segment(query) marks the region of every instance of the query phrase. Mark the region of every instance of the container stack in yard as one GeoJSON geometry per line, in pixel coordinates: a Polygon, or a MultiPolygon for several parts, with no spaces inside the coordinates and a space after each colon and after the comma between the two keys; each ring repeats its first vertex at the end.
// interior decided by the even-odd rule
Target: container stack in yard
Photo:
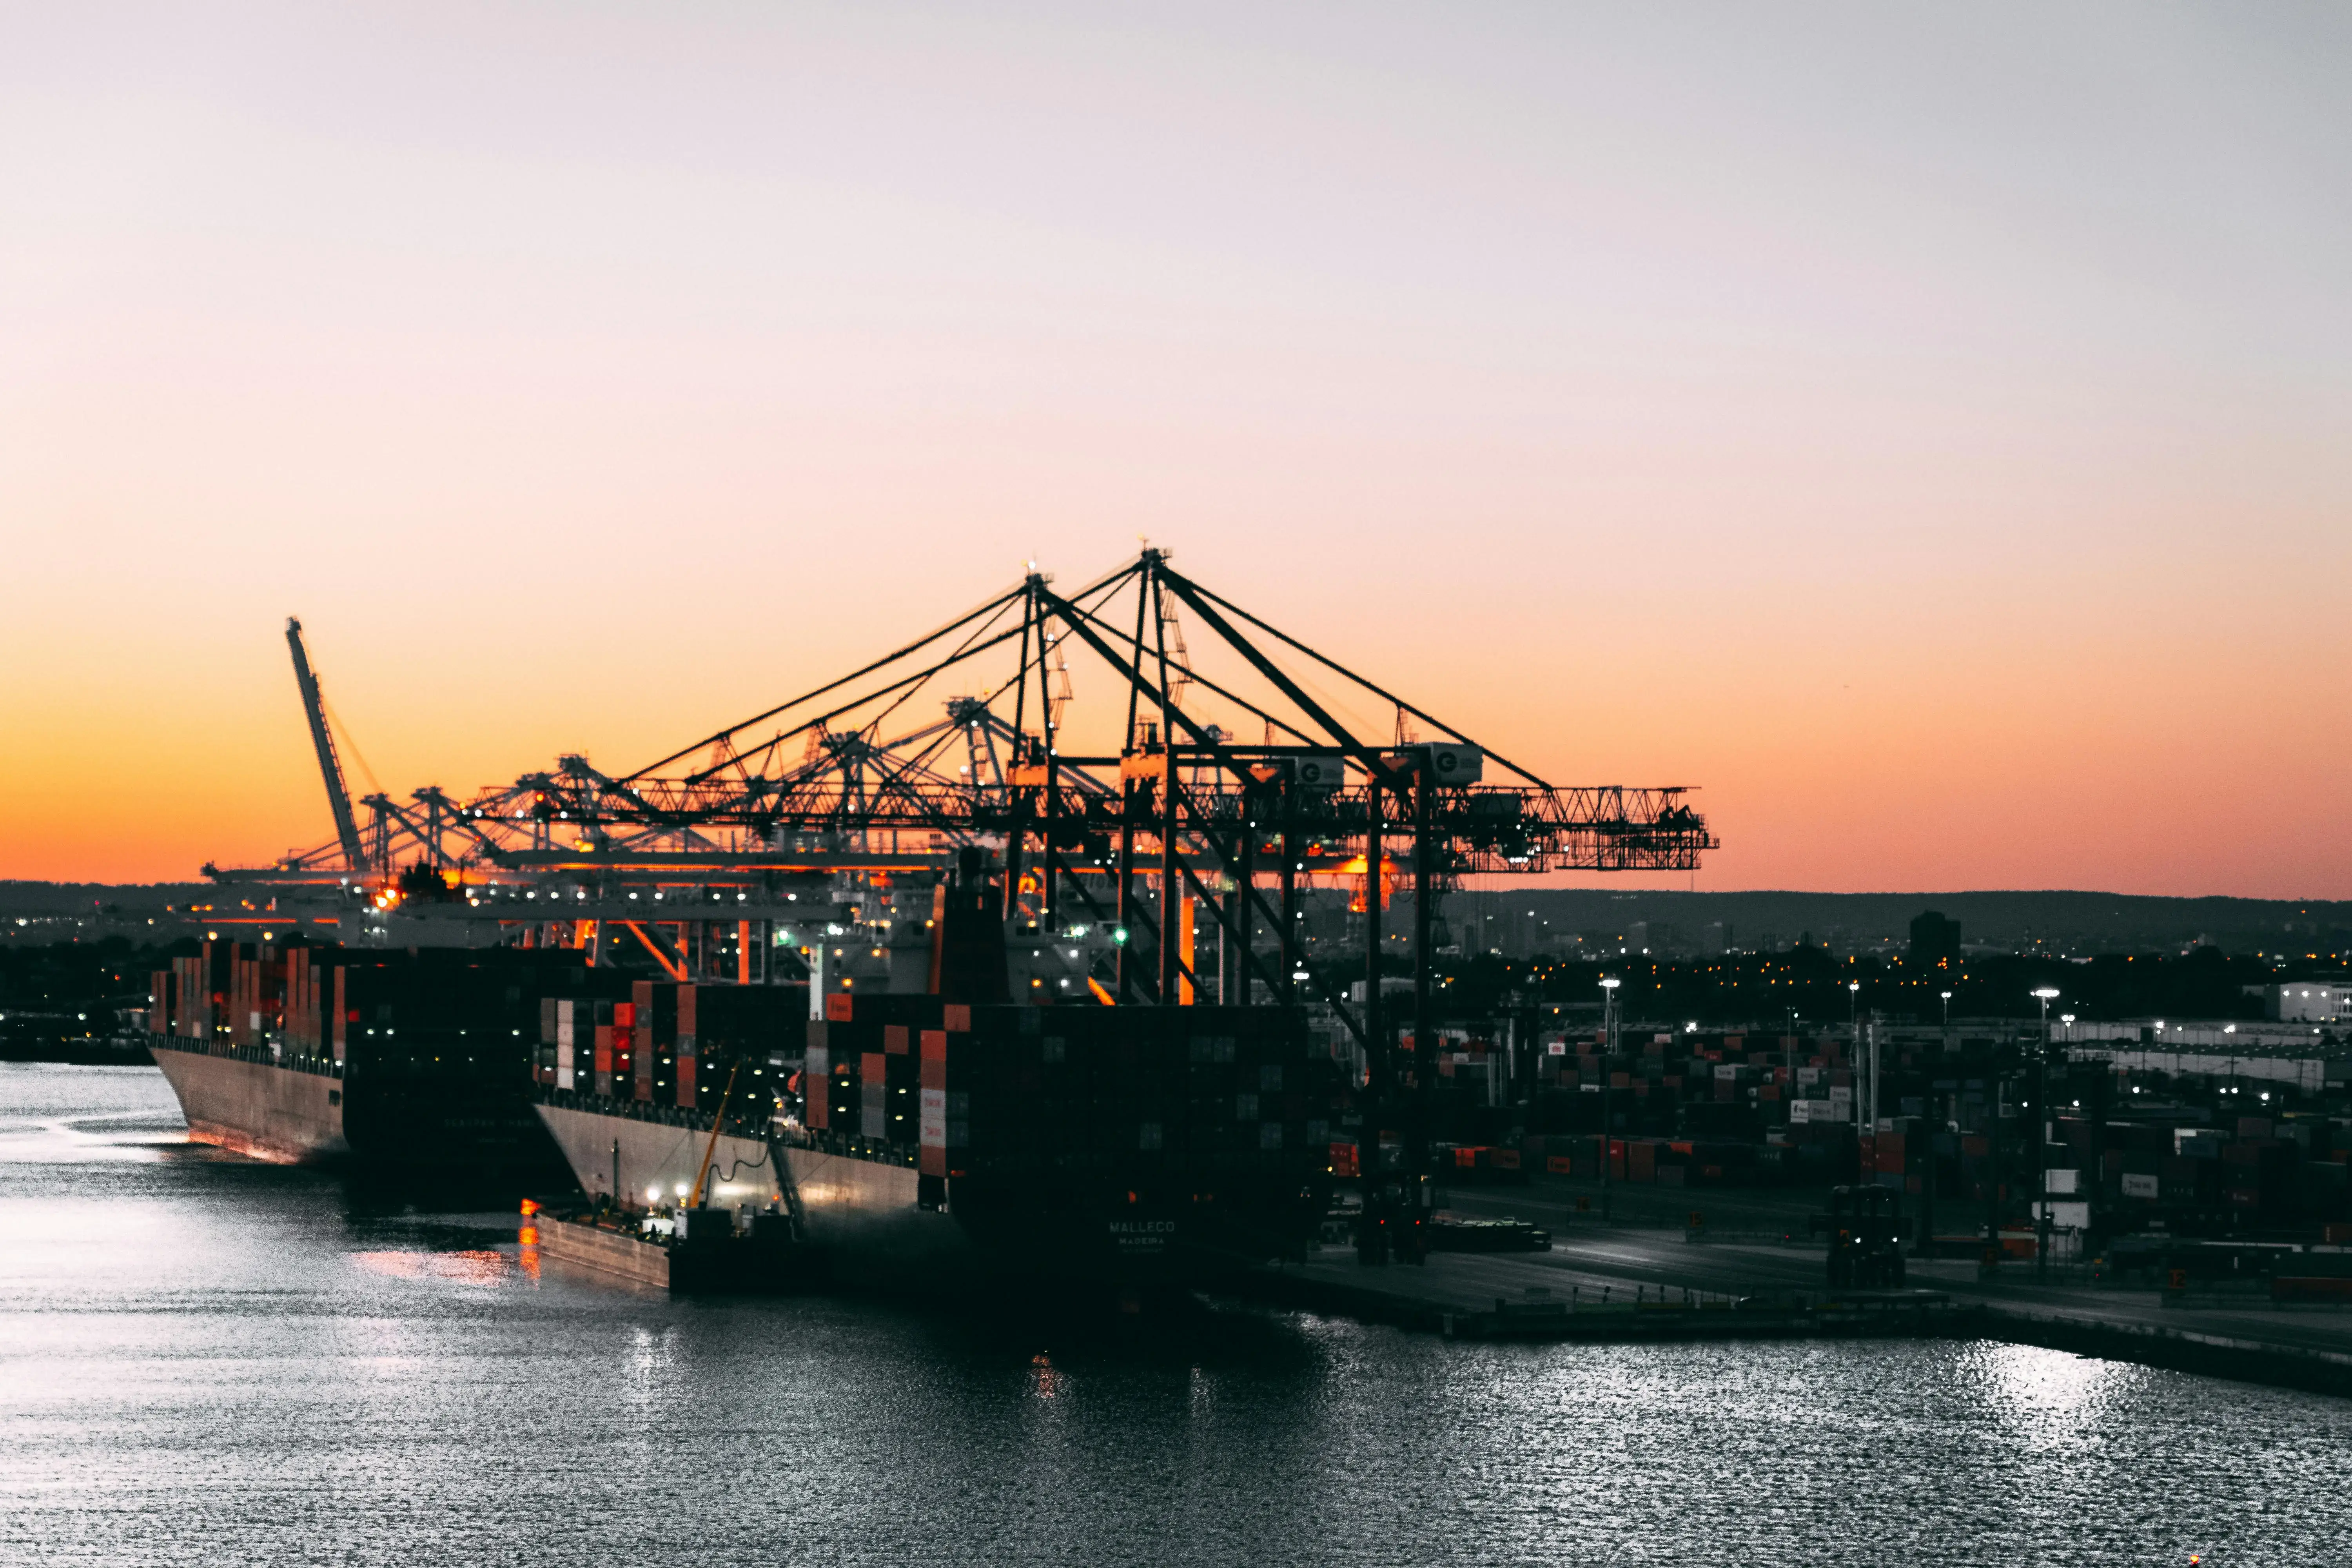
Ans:
{"type": "Polygon", "coordinates": [[[1613,1052],[1599,1034],[1541,1030],[1525,1015],[1492,1028],[1447,1030],[1433,1088],[1438,1181],[1454,1185],[1567,1177],[1651,1186],[1738,1187],[1879,1185],[1897,1193],[1908,1224],[1956,1234],[1939,1238],[1979,1251],[1986,1221],[1997,1215],[2009,1253],[2031,1254],[2042,1209],[2063,1247],[2145,1231],[2213,1237],[2263,1237],[2298,1243],[2352,1218],[2352,1063],[2267,1064],[2259,1078],[2205,1071],[2158,1072],[2146,1053],[2123,1065],[2042,1038],[2031,1026],[1946,1028],[1874,1024],[1880,1075],[1873,1105],[1868,1048],[1841,1029],[1801,1034],[1625,1027],[1613,1052]],[[2050,1143],[2037,1150],[2032,1133],[2046,1116],[2050,1143]]]}

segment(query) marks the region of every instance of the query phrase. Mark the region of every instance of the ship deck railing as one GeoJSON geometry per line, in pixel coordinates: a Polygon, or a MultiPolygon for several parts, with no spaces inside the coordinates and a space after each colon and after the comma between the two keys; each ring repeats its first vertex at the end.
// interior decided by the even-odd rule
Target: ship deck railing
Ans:
{"type": "Polygon", "coordinates": [[[226,1058],[334,1079],[345,1077],[345,1065],[327,1053],[295,1049],[281,1043],[259,1042],[240,1044],[223,1039],[209,1041],[192,1039],[183,1036],[152,1034],[143,1037],[148,1045],[188,1054],[226,1058]]]}
{"type": "MultiPolygon", "coordinates": [[[[723,1134],[760,1142],[778,1142],[813,1152],[910,1168],[919,1162],[915,1149],[825,1130],[815,1130],[760,1115],[729,1114],[720,1129],[723,1134]]],[[[703,1110],[541,1086],[537,1094],[541,1104],[588,1113],[614,1116],[706,1133],[713,1127],[714,1113],[703,1110]]]]}

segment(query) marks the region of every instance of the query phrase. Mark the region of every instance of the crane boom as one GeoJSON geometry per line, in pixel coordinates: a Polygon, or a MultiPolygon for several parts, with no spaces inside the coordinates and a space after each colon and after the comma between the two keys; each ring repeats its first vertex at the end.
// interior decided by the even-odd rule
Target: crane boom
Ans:
{"type": "MultiPolygon", "coordinates": [[[[1151,551],[1066,595],[1039,574],[890,654],[632,773],[608,775],[577,754],[462,801],[421,789],[410,803],[347,795],[329,718],[294,622],[288,633],[339,834],[273,868],[302,881],[330,882],[344,866],[381,871],[414,857],[434,867],[492,867],[520,877],[719,875],[928,867],[971,844],[1002,847],[1009,874],[1041,831],[1047,840],[1031,871],[1041,911],[1063,892],[1098,904],[1106,880],[1121,914],[1095,910],[1090,923],[1129,925],[1138,879],[1160,878],[1161,899],[1204,867],[1223,880],[1219,930],[1231,935],[1267,875],[1295,906],[1298,878],[1368,878],[1370,845],[1412,841],[1433,900],[1466,877],[1695,868],[1717,842],[1685,787],[1555,786],[1202,584],[1171,571],[1164,551],[1151,551]],[[1105,667],[1129,726],[1079,744],[1064,733],[1058,678],[1085,651],[1105,667]],[[1244,743],[1179,703],[1180,692],[1265,726],[1263,744],[1244,743]],[[1181,605],[1187,636],[1210,638],[1211,670],[1192,668],[1172,617],[1181,605]],[[930,722],[891,718],[926,690],[945,710],[930,722]],[[1024,728],[1023,693],[1044,679],[1047,720],[1024,728]],[[357,833],[349,814],[361,805],[373,815],[357,833]]],[[[1287,931],[1296,908],[1250,917],[1287,931]]]]}
{"type": "Polygon", "coordinates": [[[308,658],[299,619],[289,616],[286,632],[296,675],[341,846],[348,867],[355,871],[364,868],[364,858],[358,827],[325,711],[319,683],[308,658]]]}

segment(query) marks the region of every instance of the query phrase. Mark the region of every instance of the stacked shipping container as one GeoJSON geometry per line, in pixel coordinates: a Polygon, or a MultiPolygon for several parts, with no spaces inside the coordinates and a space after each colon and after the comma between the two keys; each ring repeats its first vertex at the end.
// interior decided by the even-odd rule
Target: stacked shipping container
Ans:
{"type": "MultiPolygon", "coordinates": [[[[156,1048],[340,1080],[323,1098],[339,1125],[320,1131],[319,1142],[344,1143],[364,1163],[493,1170],[541,1180],[559,1157],[530,1108],[527,1086],[542,994],[580,987],[586,972],[577,952],[502,949],[375,952],[308,943],[213,941],[151,974],[149,1027],[156,1048]]],[[[231,1080],[205,1068],[206,1105],[215,1121],[244,1115],[220,1109],[250,1103],[253,1118],[267,1118],[266,1097],[214,1091],[231,1080]]],[[[267,1127],[226,1127],[257,1148],[268,1142],[267,1127]]]]}
{"type": "Polygon", "coordinates": [[[827,997],[827,1017],[810,1023],[802,1079],[804,1125],[816,1148],[916,1168],[923,1203],[950,1205],[970,1230],[1011,1247],[1056,1234],[1150,1251],[1171,1240],[1191,1252],[1255,1258],[1293,1250],[1313,1235],[1328,1204],[1342,1074],[1328,1050],[1312,1045],[1302,1011],[1278,1008],[966,1006],[927,996],[827,997]]]}
{"type": "Polygon", "coordinates": [[[798,1054],[807,1004],[804,985],[723,985],[634,980],[590,971],[562,994],[541,998],[533,1077],[543,1088],[650,1107],[713,1111],[735,1073],[738,1110],[751,1106],[756,1085],[742,1075],[755,1075],[757,1092],[772,1092],[773,1061],[798,1054]]]}

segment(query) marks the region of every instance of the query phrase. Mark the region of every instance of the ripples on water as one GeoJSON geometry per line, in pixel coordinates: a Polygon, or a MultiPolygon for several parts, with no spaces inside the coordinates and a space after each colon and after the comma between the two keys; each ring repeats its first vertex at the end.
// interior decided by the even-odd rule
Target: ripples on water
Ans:
{"type": "Polygon", "coordinates": [[[132,1069],[0,1068],[0,1562],[58,1563],[2343,1563],[2352,1511],[2352,1405],[1990,1342],[1575,1348],[1455,1344],[1348,1323],[1223,1310],[1162,1324],[1055,1325],[845,1300],[676,1301],[531,1266],[508,1215],[406,1214],[315,1174],[257,1165],[187,1147],[160,1076],[132,1069]]]}

